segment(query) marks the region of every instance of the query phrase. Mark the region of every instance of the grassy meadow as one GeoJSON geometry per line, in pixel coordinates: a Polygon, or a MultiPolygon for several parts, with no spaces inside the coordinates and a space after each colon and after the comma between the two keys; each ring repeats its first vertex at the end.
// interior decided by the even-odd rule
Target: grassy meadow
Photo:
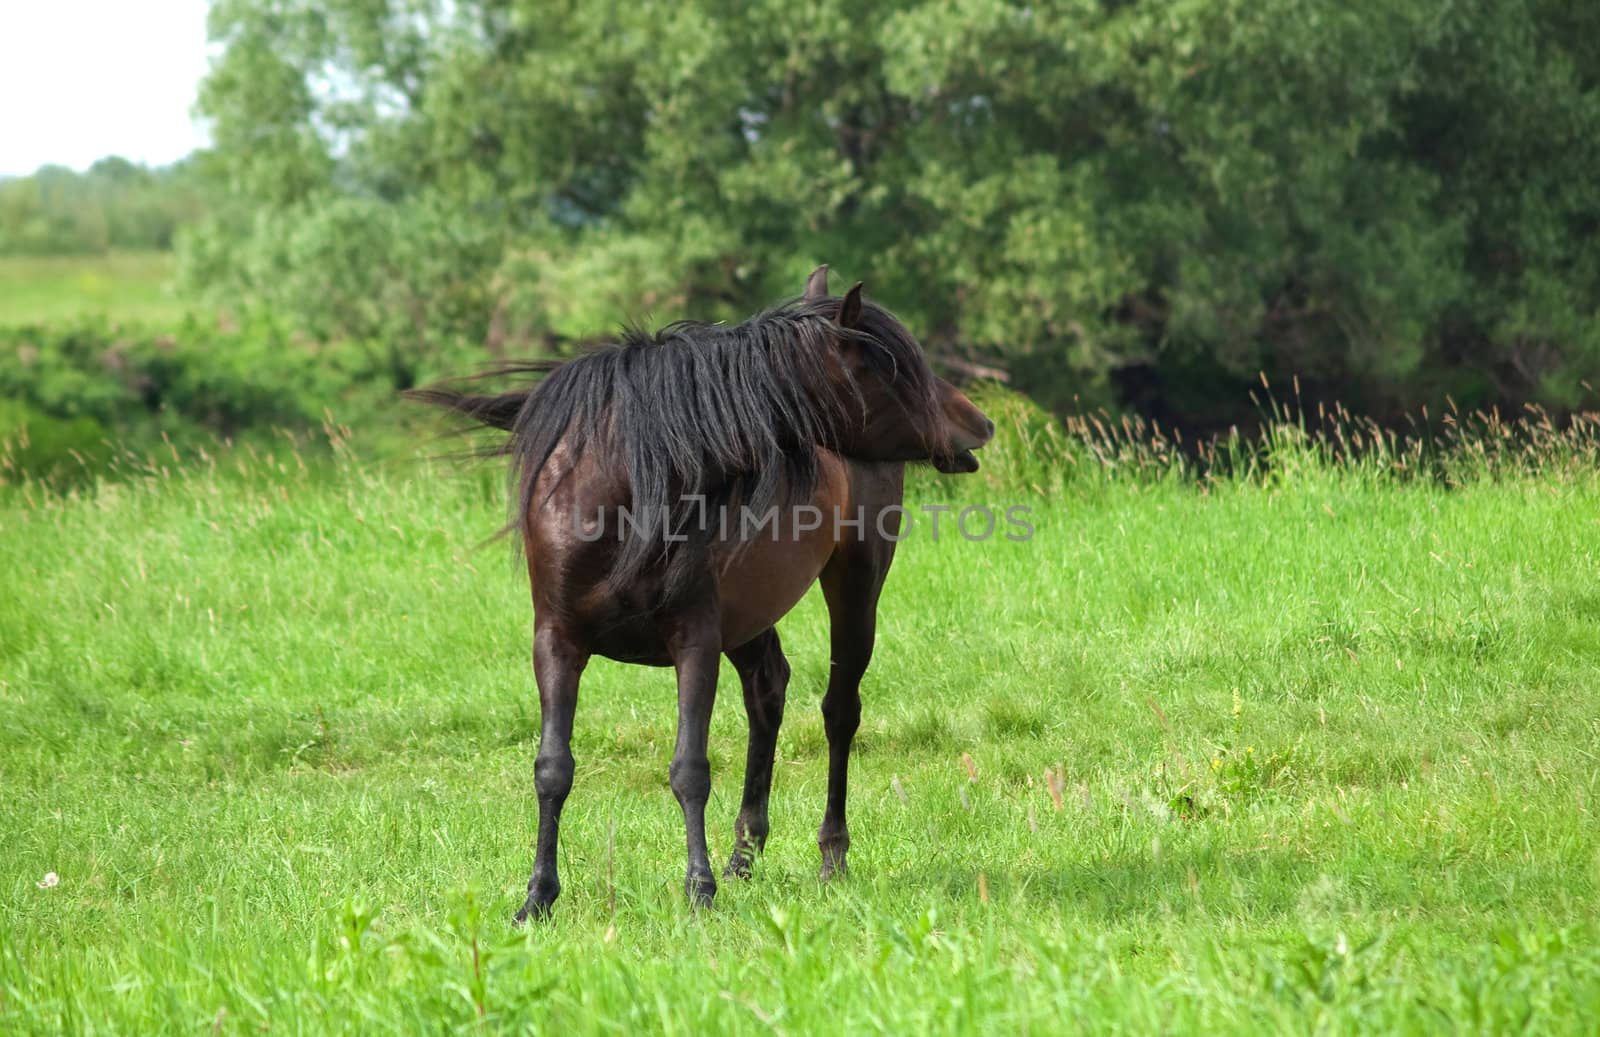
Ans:
{"type": "MultiPolygon", "coordinates": [[[[500,545],[473,550],[502,518],[499,473],[279,450],[127,458],[119,476],[64,495],[28,481],[0,489],[0,1032],[301,1032],[802,1033],[1585,1031],[1600,1011],[1600,712],[1600,480],[1592,463],[1485,468],[1448,480],[1398,478],[1376,464],[1330,464],[1311,451],[1198,487],[1177,472],[1130,472],[1113,458],[1045,461],[1021,424],[1005,424],[985,472],[969,479],[917,478],[915,501],[1030,505],[1037,534],[1025,544],[913,533],[889,578],[851,776],[852,875],[826,886],[815,878],[827,755],[818,704],[827,671],[825,614],[815,593],[780,627],[794,670],[775,779],[772,840],[752,882],[724,881],[715,910],[693,914],[682,901],[683,830],[666,775],[675,722],[671,672],[592,662],[578,702],[576,783],[563,819],[562,896],[551,923],[513,931],[532,855],[537,702],[528,660],[530,616],[525,578],[500,545]]],[[[717,858],[728,853],[742,772],[744,727],[736,680],[726,665],[713,734],[709,835],[717,858]]]]}
{"type": "Polygon", "coordinates": [[[137,322],[168,326],[181,320],[187,309],[182,299],[171,290],[170,282],[174,272],[174,256],[163,252],[126,252],[92,256],[0,256],[0,327],[70,321],[103,316],[119,322],[137,322]]]}

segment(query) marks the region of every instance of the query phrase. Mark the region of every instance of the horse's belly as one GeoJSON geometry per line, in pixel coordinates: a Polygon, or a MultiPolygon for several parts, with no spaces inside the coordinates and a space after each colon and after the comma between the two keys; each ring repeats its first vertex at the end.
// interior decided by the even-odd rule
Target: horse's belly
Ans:
{"type": "MultiPolygon", "coordinates": [[[[772,626],[798,603],[819,575],[834,547],[830,529],[821,531],[827,536],[805,535],[798,539],[762,540],[734,557],[720,578],[721,642],[725,650],[740,646],[772,626]]],[[[670,666],[673,662],[660,632],[657,618],[647,613],[609,617],[590,645],[595,654],[621,662],[658,666],[670,666]]]]}
{"type": "Polygon", "coordinates": [[[760,542],[749,545],[725,572],[720,581],[722,641],[725,648],[738,647],[772,626],[797,604],[816,580],[834,547],[831,530],[826,537],[809,537],[798,541],[760,542]]]}
{"type": "Polygon", "coordinates": [[[769,628],[792,609],[817,579],[837,545],[842,523],[849,515],[848,475],[844,460],[824,450],[819,455],[819,480],[810,501],[777,510],[770,526],[760,528],[725,565],[719,582],[722,622],[722,642],[725,648],[736,648],[769,628]]]}

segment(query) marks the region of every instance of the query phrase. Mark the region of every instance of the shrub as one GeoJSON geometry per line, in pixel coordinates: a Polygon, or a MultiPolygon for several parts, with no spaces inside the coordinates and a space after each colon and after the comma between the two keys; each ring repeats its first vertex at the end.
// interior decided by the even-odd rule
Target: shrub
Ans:
{"type": "Polygon", "coordinates": [[[172,334],[88,322],[64,327],[26,327],[0,331],[0,396],[10,401],[0,416],[0,440],[8,441],[12,469],[38,476],[58,476],[69,468],[90,469],[122,447],[137,449],[165,435],[185,440],[208,435],[229,439],[251,430],[317,428],[332,410],[344,415],[369,411],[393,393],[393,381],[374,352],[352,343],[319,343],[294,334],[273,322],[261,321],[242,328],[215,328],[190,321],[172,334]],[[84,461],[67,463],[76,454],[84,461]]]}

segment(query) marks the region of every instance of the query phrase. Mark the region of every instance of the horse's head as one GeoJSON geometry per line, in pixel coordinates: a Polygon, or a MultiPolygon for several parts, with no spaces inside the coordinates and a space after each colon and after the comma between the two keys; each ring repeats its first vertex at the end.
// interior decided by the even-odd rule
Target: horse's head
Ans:
{"type": "Polygon", "coordinates": [[[839,300],[828,295],[826,264],[809,275],[803,303],[825,311],[834,324],[836,369],[830,373],[848,416],[837,445],[844,454],[864,460],[932,463],[941,473],[975,472],[979,466],[973,452],[991,439],[995,425],[959,389],[931,372],[921,345],[901,323],[884,308],[863,300],[859,281],[839,300]]]}

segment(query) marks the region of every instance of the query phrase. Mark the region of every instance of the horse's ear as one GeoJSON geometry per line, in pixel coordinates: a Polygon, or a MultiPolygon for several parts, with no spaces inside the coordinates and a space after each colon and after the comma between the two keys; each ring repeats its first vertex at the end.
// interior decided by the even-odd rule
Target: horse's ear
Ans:
{"type": "Polygon", "coordinates": [[[862,307],[861,295],[863,283],[858,281],[851,288],[845,296],[841,305],[838,322],[841,327],[848,329],[854,329],[858,324],[860,319],[862,307]]]}
{"type": "Polygon", "coordinates": [[[818,300],[828,297],[828,264],[823,264],[816,268],[808,277],[803,298],[808,301],[818,300]]]}

